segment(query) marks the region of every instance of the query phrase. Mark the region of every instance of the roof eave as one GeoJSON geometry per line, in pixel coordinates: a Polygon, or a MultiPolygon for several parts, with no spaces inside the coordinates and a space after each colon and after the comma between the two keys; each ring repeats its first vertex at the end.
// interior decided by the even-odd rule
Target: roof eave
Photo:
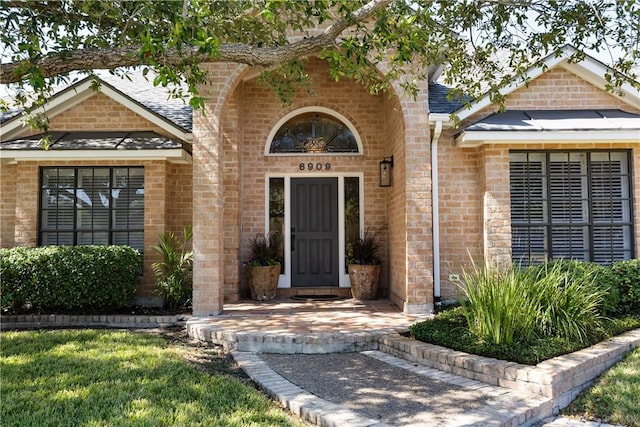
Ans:
{"type": "Polygon", "coordinates": [[[637,144],[640,130],[626,130],[608,129],[606,130],[588,130],[566,131],[515,131],[511,130],[499,131],[464,131],[457,136],[454,140],[457,146],[462,147],[478,147],[487,144],[498,144],[502,145],[506,144],[514,146],[528,144],[553,143],[560,143],[577,145],[587,143],[609,143],[613,142],[618,143],[630,143],[637,144]]]}

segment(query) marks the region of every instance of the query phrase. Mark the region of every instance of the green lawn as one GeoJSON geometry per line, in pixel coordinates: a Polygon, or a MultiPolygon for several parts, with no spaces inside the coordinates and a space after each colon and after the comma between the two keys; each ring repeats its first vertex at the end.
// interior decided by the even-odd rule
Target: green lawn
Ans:
{"type": "Polygon", "coordinates": [[[173,344],[158,336],[120,331],[94,330],[55,330],[31,332],[5,332],[0,335],[0,356],[1,394],[0,417],[3,426],[210,426],[302,426],[301,422],[288,414],[251,386],[229,375],[203,373],[187,362],[183,357],[186,347],[173,344]]]}
{"type": "Polygon", "coordinates": [[[605,373],[588,389],[579,396],[569,407],[565,409],[564,414],[571,416],[578,416],[582,418],[601,421],[609,424],[624,425],[628,427],[640,427],[640,347],[627,356],[624,361],[620,362],[605,373]]]}

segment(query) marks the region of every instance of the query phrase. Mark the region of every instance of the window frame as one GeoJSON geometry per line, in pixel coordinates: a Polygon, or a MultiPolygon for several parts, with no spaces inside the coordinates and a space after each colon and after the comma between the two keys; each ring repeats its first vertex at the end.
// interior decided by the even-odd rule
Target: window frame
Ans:
{"type": "MultiPolygon", "coordinates": [[[[572,225],[585,227],[588,241],[583,247],[582,251],[586,253],[587,262],[597,262],[594,240],[595,230],[606,225],[612,226],[627,227],[629,231],[629,249],[621,248],[621,251],[631,259],[635,259],[635,245],[636,241],[635,230],[634,193],[634,172],[632,166],[632,152],[628,149],[584,149],[534,150],[516,149],[509,151],[509,181],[510,199],[509,203],[511,215],[510,223],[512,236],[511,240],[512,244],[511,255],[512,260],[521,262],[525,265],[549,261],[562,258],[554,258],[554,228],[565,228],[572,225]],[[551,180],[551,172],[550,163],[552,154],[565,154],[570,163],[572,153],[585,153],[584,164],[585,172],[579,176],[586,180],[586,187],[581,187],[587,196],[583,199],[587,205],[582,207],[587,209],[587,220],[579,223],[566,223],[554,221],[552,213],[552,206],[553,202],[550,194],[551,180]],[[546,220],[540,223],[531,222],[514,224],[512,196],[511,166],[512,154],[543,155],[544,159],[542,178],[543,184],[542,188],[544,195],[538,200],[547,206],[541,211],[546,220]],[[619,200],[624,205],[628,201],[628,211],[621,210],[623,217],[627,212],[629,221],[613,221],[609,223],[599,223],[594,221],[594,202],[602,198],[594,194],[593,187],[592,154],[604,153],[608,155],[610,160],[612,154],[621,153],[627,158],[623,160],[627,172],[608,176],[620,178],[626,183],[627,196],[614,199],[610,197],[610,200],[619,200]],[[531,257],[531,228],[540,228],[546,230],[543,239],[545,249],[543,261],[531,257]],[[526,260],[524,255],[516,259],[513,252],[513,235],[515,229],[525,230],[528,237],[527,247],[530,259],[526,260]]],[[[527,163],[532,161],[527,156],[527,163]]],[[[615,252],[609,249],[609,253],[615,252]]]]}
{"type": "Polygon", "coordinates": [[[265,157],[311,157],[330,156],[334,157],[351,156],[364,156],[364,152],[363,143],[359,134],[356,128],[347,117],[329,108],[315,105],[317,106],[311,106],[303,107],[293,110],[281,117],[278,121],[272,128],[265,141],[263,153],[265,157]],[[312,113],[323,114],[331,117],[345,126],[351,133],[355,139],[358,148],[357,152],[326,152],[322,153],[304,152],[278,152],[274,153],[270,152],[271,145],[275,136],[282,127],[290,120],[296,117],[308,113],[312,113]]]}
{"type": "MultiPolygon", "coordinates": [[[[114,173],[115,169],[127,169],[129,177],[130,175],[130,170],[141,170],[143,179],[143,190],[144,188],[144,166],[116,165],[118,166],[39,166],[38,194],[37,237],[37,246],[52,245],[44,243],[43,234],[48,233],[59,233],[64,232],[72,234],[72,242],[71,246],[76,246],[87,245],[84,243],[78,243],[78,234],[82,232],[92,232],[90,233],[102,232],[106,233],[108,243],[90,243],[97,245],[114,245],[114,233],[127,233],[127,241],[130,241],[130,233],[142,233],[143,248],[136,248],[142,255],[144,252],[144,239],[145,227],[144,220],[145,214],[144,193],[142,197],[143,203],[142,210],[142,227],[130,228],[115,228],[113,223],[115,210],[129,213],[131,210],[140,210],[139,208],[131,209],[128,205],[125,209],[114,207],[113,190],[122,189],[114,184],[114,173]],[[79,184],[78,180],[81,170],[91,170],[93,175],[95,170],[108,170],[109,180],[109,184],[108,191],[111,196],[109,200],[108,215],[108,228],[104,229],[78,229],[78,212],[84,209],[78,207],[76,194],[79,184]],[[51,229],[43,227],[43,215],[46,209],[44,205],[43,190],[45,190],[44,183],[45,170],[74,170],[73,182],[74,197],[73,208],[73,225],[71,229],[67,230],[63,230],[59,228],[51,229]]],[[[60,244],[58,236],[55,246],[59,246],[67,245],[64,243],[60,244]]]]}

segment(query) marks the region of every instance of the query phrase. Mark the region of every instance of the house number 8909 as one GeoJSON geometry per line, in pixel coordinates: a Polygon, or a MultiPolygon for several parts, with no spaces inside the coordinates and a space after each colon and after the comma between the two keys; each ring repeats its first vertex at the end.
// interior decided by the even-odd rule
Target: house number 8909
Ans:
{"type": "Polygon", "coordinates": [[[331,169],[331,165],[330,163],[326,163],[324,164],[319,162],[314,164],[314,163],[309,162],[311,163],[300,163],[299,166],[299,170],[310,170],[308,171],[316,170],[320,171],[321,170],[329,170],[331,169]]]}

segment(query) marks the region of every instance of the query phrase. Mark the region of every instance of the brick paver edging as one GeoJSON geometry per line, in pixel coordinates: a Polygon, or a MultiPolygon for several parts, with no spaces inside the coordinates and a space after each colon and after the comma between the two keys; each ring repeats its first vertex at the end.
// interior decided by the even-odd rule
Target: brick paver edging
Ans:
{"type": "Polygon", "coordinates": [[[145,328],[166,327],[178,325],[184,325],[190,316],[182,314],[176,315],[59,315],[54,314],[50,315],[6,315],[0,316],[0,330],[17,329],[30,329],[64,327],[101,327],[124,328],[145,328]]]}
{"type": "Polygon", "coordinates": [[[640,346],[640,328],[589,347],[566,355],[553,358],[532,366],[503,361],[452,350],[432,344],[423,343],[398,334],[388,335],[380,340],[380,350],[407,360],[478,381],[528,393],[541,395],[553,399],[553,407],[554,413],[565,407],[585,388],[604,371],[623,358],[626,353],[640,346]]]}

